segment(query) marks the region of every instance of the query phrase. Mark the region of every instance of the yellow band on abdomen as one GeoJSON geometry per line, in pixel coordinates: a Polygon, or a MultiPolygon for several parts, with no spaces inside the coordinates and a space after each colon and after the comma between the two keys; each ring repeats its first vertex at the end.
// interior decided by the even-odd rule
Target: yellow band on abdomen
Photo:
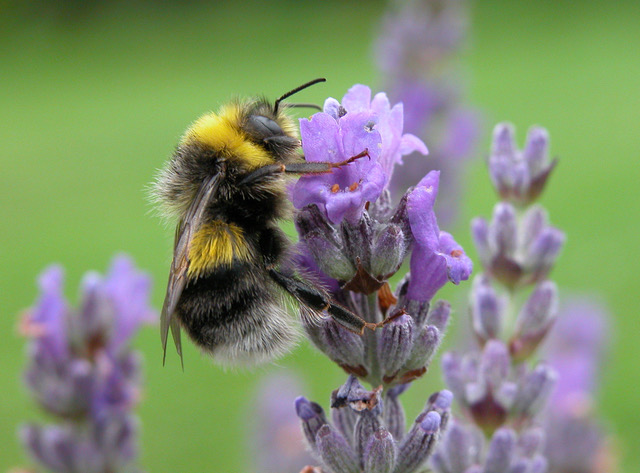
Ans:
{"type": "Polygon", "coordinates": [[[189,260],[188,277],[198,277],[204,273],[212,271],[219,267],[230,266],[234,260],[241,261],[249,261],[252,256],[252,251],[245,240],[242,228],[233,224],[216,220],[202,226],[195,234],[189,249],[189,260]]]}

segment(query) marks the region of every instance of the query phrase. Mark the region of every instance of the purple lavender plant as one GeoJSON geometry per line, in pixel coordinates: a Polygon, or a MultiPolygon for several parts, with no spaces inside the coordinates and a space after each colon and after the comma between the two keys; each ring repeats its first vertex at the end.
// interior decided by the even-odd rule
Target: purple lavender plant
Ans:
{"type": "Polygon", "coordinates": [[[608,338],[607,319],[607,311],[594,301],[585,298],[572,300],[563,307],[543,349],[552,366],[560,374],[547,407],[541,416],[547,439],[545,453],[549,463],[549,473],[611,473],[616,471],[616,455],[599,419],[594,414],[595,394],[599,372],[608,338]]]}
{"type": "Polygon", "coordinates": [[[461,75],[456,63],[456,58],[467,34],[466,0],[412,0],[393,4],[384,19],[379,37],[375,46],[375,57],[381,74],[384,87],[393,101],[401,101],[404,105],[405,118],[404,129],[426,139],[430,148],[430,157],[428,161],[417,155],[409,156],[395,174],[390,186],[393,195],[402,195],[407,187],[415,184],[415,175],[423,175],[426,170],[440,170],[442,189],[438,204],[438,215],[441,222],[449,223],[454,220],[462,191],[460,184],[466,160],[471,156],[479,134],[479,114],[463,104],[463,86],[460,82],[461,75]]]}
{"type": "Polygon", "coordinates": [[[150,278],[135,268],[129,258],[120,255],[114,259],[106,278],[94,273],[87,273],[82,283],[79,309],[70,308],[63,294],[63,272],[60,266],[51,266],[42,273],[39,280],[41,294],[35,306],[26,312],[21,324],[22,332],[31,338],[28,347],[28,364],[25,374],[25,381],[32,396],[39,406],[58,420],[56,424],[42,425],[29,423],[20,429],[20,437],[30,456],[43,468],[62,473],[109,473],[131,471],[137,455],[136,436],[139,424],[132,410],[139,399],[141,356],[127,346],[139,326],[156,322],[156,314],[149,306],[150,278]]]}
{"type": "Polygon", "coordinates": [[[328,423],[322,407],[303,398],[297,399],[296,406],[309,446],[325,472],[386,472],[407,473],[422,470],[446,424],[451,395],[447,390],[435,394],[407,433],[404,412],[398,398],[412,382],[426,371],[447,326],[451,306],[443,301],[431,302],[437,291],[448,281],[457,284],[469,278],[472,263],[450,234],[440,230],[434,210],[441,174],[431,171],[393,205],[388,186],[395,166],[403,156],[413,151],[427,153],[426,146],[415,136],[403,133],[403,104],[391,106],[385,94],[379,93],[372,98],[369,87],[357,85],[350,89],[341,102],[328,98],[323,112],[301,122],[302,146],[307,160],[339,162],[368,150],[369,155],[331,174],[302,177],[292,189],[293,203],[298,210],[295,220],[300,237],[300,263],[330,290],[336,300],[377,328],[362,335],[351,332],[328,317],[316,323],[303,317],[304,327],[313,343],[352,376],[332,397],[332,423],[328,423]],[[392,292],[389,280],[400,268],[406,258],[410,258],[410,271],[392,292]],[[374,389],[366,391],[357,379],[368,382],[374,389]]]}
{"type": "Polygon", "coordinates": [[[539,206],[528,207],[539,195],[555,164],[548,161],[548,134],[544,129],[534,128],[530,131],[525,151],[517,150],[512,125],[500,124],[495,129],[489,169],[494,184],[503,201],[496,205],[492,223],[476,218],[472,223],[473,236],[485,271],[475,277],[470,297],[470,311],[471,325],[478,348],[463,354],[453,352],[443,355],[442,364],[445,381],[454,394],[460,409],[460,415],[452,429],[445,435],[442,448],[434,455],[432,464],[437,473],[502,472],[546,472],[549,463],[543,454],[544,431],[536,427],[538,415],[548,400],[558,376],[552,365],[544,362],[533,363],[532,357],[556,320],[558,308],[558,289],[547,277],[564,242],[564,233],[548,225],[546,212],[539,206]],[[523,301],[518,311],[516,304],[523,301]]]}

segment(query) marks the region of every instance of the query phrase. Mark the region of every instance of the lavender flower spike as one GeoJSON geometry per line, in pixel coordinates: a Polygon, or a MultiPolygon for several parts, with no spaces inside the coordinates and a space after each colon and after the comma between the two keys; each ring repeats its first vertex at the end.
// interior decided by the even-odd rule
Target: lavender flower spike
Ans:
{"type": "Polygon", "coordinates": [[[110,270],[105,278],[93,273],[86,274],[82,287],[80,309],[69,308],[62,294],[62,270],[56,266],[47,269],[40,278],[41,296],[36,306],[28,312],[21,326],[24,333],[32,338],[29,344],[29,362],[25,375],[26,383],[36,401],[48,412],[59,418],[59,424],[44,426],[30,424],[22,427],[20,435],[25,447],[36,461],[45,467],[60,473],[84,472],[125,471],[136,458],[137,420],[131,410],[138,400],[140,391],[139,355],[129,349],[128,343],[140,325],[155,322],[155,312],[149,307],[150,279],[136,270],[129,258],[121,256],[114,259],[110,270]]]}
{"type": "Polygon", "coordinates": [[[381,387],[367,392],[354,376],[350,376],[344,385],[333,393],[331,402],[333,423],[327,423],[319,406],[301,397],[296,402],[296,408],[312,452],[322,463],[322,471],[326,473],[413,473],[425,464],[443,430],[450,415],[451,392],[442,391],[431,396],[424,410],[416,419],[409,432],[404,433],[404,414],[397,398],[406,389],[407,385],[391,388],[383,404],[381,387]]]}
{"type": "Polygon", "coordinates": [[[411,278],[408,289],[408,298],[423,301],[429,301],[435,294],[448,280],[456,284],[469,278],[472,270],[472,262],[449,233],[440,231],[433,208],[438,191],[439,177],[439,171],[432,171],[420,181],[414,190],[409,193],[407,205],[408,217],[416,244],[411,256],[411,278]]]}

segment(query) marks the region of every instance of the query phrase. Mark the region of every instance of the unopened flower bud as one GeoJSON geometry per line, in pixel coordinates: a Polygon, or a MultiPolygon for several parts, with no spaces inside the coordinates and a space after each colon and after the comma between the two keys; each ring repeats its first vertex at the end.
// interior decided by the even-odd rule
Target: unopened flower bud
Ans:
{"type": "Polygon", "coordinates": [[[557,286],[552,281],[544,281],[538,285],[534,291],[529,297],[520,312],[516,321],[516,327],[514,336],[510,343],[510,351],[515,360],[521,361],[529,357],[543,339],[555,320],[557,313],[558,300],[557,291],[557,286]]]}
{"type": "Polygon", "coordinates": [[[392,473],[396,462],[397,452],[396,442],[390,432],[384,429],[380,429],[373,433],[363,455],[365,473],[392,473]]]}
{"type": "Polygon", "coordinates": [[[409,315],[403,314],[384,326],[381,333],[378,345],[378,357],[383,372],[383,376],[391,378],[397,373],[407,360],[413,348],[413,320],[409,315]]]}
{"type": "Polygon", "coordinates": [[[367,410],[363,410],[359,415],[355,425],[354,434],[354,443],[357,457],[363,459],[368,445],[371,438],[375,432],[379,431],[382,427],[380,420],[377,415],[367,410]]]}
{"type": "Polygon", "coordinates": [[[485,471],[490,472],[508,473],[513,458],[516,452],[516,436],[513,430],[507,428],[503,428],[497,430],[493,435],[489,444],[487,455],[485,462],[485,471]]]}
{"type": "Polygon", "coordinates": [[[533,370],[526,374],[518,383],[518,391],[513,404],[512,409],[513,414],[527,418],[531,418],[537,413],[548,397],[555,383],[557,376],[554,370],[549,366],[543,363],[539,363],[533,370]]]}
{"type": "Polygon", "coordinates": [[[447,301],[443,300],[439,300],[434,303],[430,309],[427,317],[426,322],[429,325],[435,326],[439,331],[442,335],[446,330],[449,322],[449,318],[451,311],[451,304],[447,301]]]}
{"type": "Polygon", "coordinates": [[[502,314],[504,303],[497,295],[488,277],[482,274],[475,277],[470,298],[470,308],[474,331],[476,335],[484,342],[490,339],[498,338],[501,332],[503,323],[503,314],[502,314]]]}
{"type": "Polygon", "coordinates": [[[411,473],[415,471],[426,461],[433,451],[440,427],[441,416],[436,412],[432,411],[423,416],[419,416],[416,422],[399,446],[396,469],[397,472],[402,472],[411,473]]]}
{"type": "Polygon", "coordinates": [[[356,473],[360,473],[360,467],[358,459],[352,448],[343,436],[334,428],[330,424],[325,424],[319,430],[316,438],[317,450],[323,462],[332,472],[356,473]]]}
{"type": "Polygon", "coordinates": [[[402,263],[408,250],[405,236],[400,226],[392,224],[387,224],[376,236],[373,243],[371,258],[371,274],[378,279],[385,279],[389,277],[397,271],[402,263]]]}
{"type": "Polygon", "coordinates": [[[301,419],[303,432],[308,442],[312,449],[316,447],[316,438],[319,431],[327,422],[324,412],[321,406],[316,403],[312,402],[301,396],[295,399],[295,407],[297,415],[301,419]]]}

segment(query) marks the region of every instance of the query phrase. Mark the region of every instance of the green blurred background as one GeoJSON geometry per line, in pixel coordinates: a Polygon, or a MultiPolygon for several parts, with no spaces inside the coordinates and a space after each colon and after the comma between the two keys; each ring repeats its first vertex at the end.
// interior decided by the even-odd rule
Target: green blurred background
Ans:
{"type": "MultiPolygon", "coordinates": [[[[42,419],[26,394],[20,375],[24,362],[24,343],[15,330],[18,313],[36,299],[35,276],[50,262],[61,262],[67,269],[67,293],[73,301],[81,275],[88,269],[105,270],[114,252],[125,250],[154,277],[153,303],[161,305],[169,262],[172,231],[151,214],[143,189],[172,150],[187,123],[235,94],[264,93],[271,98],[313,77],[326,76],[330,81],[306,91],[301,99],[320,102],[328,95],[339,97],[354,83],[378,84],[370,47],[386,3],[353,1],[191,2],[179,7],[150,2],[80,5],[67,9],[45,2],[0,2],[0,221],[0,253],[3,265],[0,277],[1,374],[0,381],[0,471],[28,463],[16,440],[15,428],[26,419],[42,419]]],[[[553,276],[564,292],[600,294],[614,315],[613,343],[605,368],[599,400],[602,415],[617,436],[625,473],[635,472],[640,463],[639,340],[637,275],[640,199],[638,195],[640,92],[640,9],[638,2],[570,1],[519,2],[498,0],[477,2],[471,12],[471,39],[461,61],[470,73],[469,102],[482,109],[488,119],[478,157],[487,155],[489,130],[495,121],[510,120],[518,126],[520,143],[530,124],[542,124],[551,131],[553,153],[562,159],[543,200],[554,223],[568,233],[568,242],[553,276]]],[[[279,363],[249,372],[224,371],[187,346],[184,374],[172,352],[163,369],[157,329],[144,329],[135,342],[146,358],[146,384],[139,412],[142,419],[141,464],[148,472],[246,472],[246,413],[259,378],[288,368],[303,375],[308,387],[304,395],[327,403],[330,391],[343,382],[344,374],[305,343],[279,363]]],[[[458,227],[450,229],[473,257],[467,222],[474,215],[490,216],[495,201],[482,160],[477,158],[468,168],[469,182],[458,227]]],[[[406,393],[407,417],[416,415],[428,394],[444,386],[436,370],[406,393]]],[[[454,327],[460,327],[466,311],[458,301],[454,327]]]]}

